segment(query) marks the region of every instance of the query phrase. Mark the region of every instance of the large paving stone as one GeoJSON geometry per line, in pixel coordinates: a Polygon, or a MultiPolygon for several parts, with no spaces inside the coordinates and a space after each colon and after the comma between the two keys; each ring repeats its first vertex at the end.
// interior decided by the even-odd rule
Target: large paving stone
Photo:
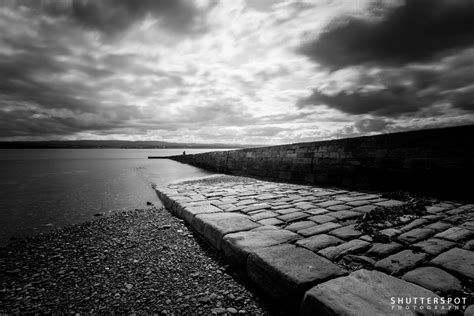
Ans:
{"type": "Polygon", "coordinates": [[[275,213],[271,211],[263,211],[250,216],[255,221],[263,220],[264,219],[277,217],[280,214],[275,213]]]}
{"type": "Polygon", "coordinates": [[[311,237],[299,240],[296,243],[297,245],[308,249],[315,252],[328,247],[335,246],[342,244],[344,241],[334,236],[332,236],[325,234],[321,234],[319,235],[311,236],[311,237]]]}
{"type": "Polygon", "coordinates": [[[427,219],[423,218],[419,218],[412,221],[412,222],[406,225],[399,229],[403,232],[407,232],[411,230],[419,227],[429,223],[430,221],[427,219]]]}
{"type": "Polygon", "coordinates": [[[277,218],[286,222],[293,222],[304,219],[310,216],[311,215],[301,212],[295,212],[291,213],[278,216],[277,218]]]}
{"type": "Polygon", "coordinates": [[[347,254],[351,254],[360,252],[364,250],[370,246],[370,243],[368,242],[357,239],[355,239],[337,246],[334,246],[323,249],[317,253],[331,260],[337,260],[347,254]]]}
{"type": "Polygon", "coordinates": [[[229,234],[224,236],[221,247],[225,255],[229,260],[232,263],[239,266],[245,266],[246,264],[248,254],[252,251],[260,248],[272,246],[290,242],[302,238],[298,235],[288,230],[280,229],[258,229],[254,230],[229,234]]]}
{"type": "Polygon", "coordinates": [[[415,267],[428,259],[428,255],[424,253],[415,253],[411,250],[404,250],[383,259],[379,261],[375,264],[375,268],[382,270],[390,274],[398,274],[407,270],[415,267]]]}
{"type": "Polygon", "coordinates": [[[312,221],[299,221],[301,222],[296,222],[289,225],[285,227],[285,229],[296,232],[296,231],[314,226],[317,224],[312,221]]]}
{"type": "Polygon", "coordinates": [[[284,222],[275,218],[269,218],[258,221],[258,223],[264,225],[275,225],[273,226],[279,225],[284,223],[284,222]]]}
{"type": "Polygon", "coordinates": [[[299,303],[305,291],[315,285],[329,279],[344,275],[346,272],[333,263],[326,259],[317,255],[306,249],[289,244],[264,248],[256,250],[249,255],[247,263],[247,270],[249,277],[267,293],[273,298],[291,303],[299,303]]]}
{"type": "Polygon", "coordinates": [[[375,203],[375,205],[379,206],[388,207],[392,207],[402,205],[405,203],[397,200],[388,200],[386,201],[375,203]]]}
{"type": "Polygon", "coordinates": [[[443,232],[437,234],[433,237],[445,239],[453,241],[458,241],[469,238],[474,235],[474,232],[466,228],[460,227],[452,227],[443,232]]]}
{"type": "Polygon", "coordinates": [[[353,207],[357,207],[369,204],[372,202],[365,200],[357,200],[355,201],[350,201],[346,203],[346,205],[353,206],[353,207]]]}
{"type": "Polygon", "coordinates": [[[284,215],[296,212],[301,212],[301,209],[290,207],[292,208],[288,208],[282,209],[274,210],[275,212],[281,215],[284,215]]]}
{"type": "Polygon", "coordinates": [[[200,214],[195,217],[192,223],[193,228],[202,235],[203,235],[210,244],[217,249],[220,249],[221,243],[223,236],[227,234],[241,231],[245,231],[259,227],[261,225],[254,222],[246,215],[234,213],[212,213],[208,214],[200,214]]]}
{"type": "Polygon", "coordinates": [[[459,274],[471,279],[474,279],[474,252],[467,250],[458,248],[454,248],[441,254],[432,260],[431,263],[441,266],[445,269],[452,272],[459,274]]]}
{"type": "Polygon", "coordinates": [[[297,233],[305,237],[308,237],[313,235],[325,233],[336,228],[341,227],[341,225],[337,223],[329,222],[323,224],[314,226],[297,231],[297,233]]]}
{"type": "Polygon", "coordinates": [[[419,285],[432,291],[443,293],[448,293],[456,291],[462,291],[462,286],[460,280],[445,271],[435,267],[423,267],[410,271],[403,275],[402,279],[419,285]]]}
{"type": "Polygon", "coordinates": [[[336,218],[340,220],[344,220],[353,218],[358,217],[363,215],[359,212],[356,212],[344,210],[342,211],[332,212],[327,215],[329,215],[336,218]]]}
{"type": "Polygon", "coordinates": [[[371,205],[363,205],[350,209],[353,211],[354,211],[362,213],[367,213],[377,208],[377,206],[371,205]]]}
{"type": "Polygon", "coordinates": [[[357,238],[361,236],[362,234],[360,231],[355,229],[355,225],[348,225],[331,231],[329,234],[333,235],[339,238],[346,240],[357,238]]]}
{"type": "Polygon", "coordinates": [[[212,205],[206,204],[208,205],[200,205],[194,206],[184,207],[181,213],[181,217],[189,224],[191,224],[195,216],[201,214],[223,212],[220,209],[212,205]]]}
{"type": "Polygon", "coordinates": [[[393,242],[389,243],[374,243],[367,253],[370,255],[377,257],[385,257],[395,252],[396,252],[400,251],[403,247],[401,244],[393,242]]]}
{"type": "MultiPolygon", "coordinates": [[[[441,300],[439,296],[432,292],[422,287],[399,279],[378,271],[370,271],[361,269],[346,276],[327,281],[312,288],[306,292],[301,308],[301,316],[307,316],[318,315],[325,316],[346,315],[344,316],[375,315],[433,315],[433,311],[426,308],[414,310],[413,309],[407,310],[402,307],[399,311],[397,303],[391,298],[421,297],[441,300]]],[[[437,310],[438,315],[448,314],[448,310],[437,310]]]]}
{"type": "Polygon", "coordinates": [[[271,206],[269,204],[265,203],[257,203],[259,204],[254,204],[243,208],[241,211],[244,213],[248,213],[254,211],[266,209],[269,209],[271,206]]]}
{"type": "Polygon", "coordinates": [[[429,229],[423,228],[415,228],[399,236],[398,239],[403,242],[410,244],[426,239],[435,234],[435,231],[429,229]]]}
{"type": "Polygon", "coordinates": [[[329,212],[327,209],[321,208],[313,208],[315,209],[311,209],[304,211],[307,213],[311,215],[320,215],[325,214],[329,212]]]}
{"type": "Polygon", "coordinates": [[[333,222],[337,220],[333,217],[328,215],[315,215],[317,216],[312,216],[307,219],[310,220],[319,224],[322,224],[328,222],[333,222]]]}
{"type": "Polygon", "coordinates": [[[342,204],[344,203],[341,201],[335,200],[331,200],[329,201],[318,203],[317,204],[318,206],[324,208],[331,206],[342,204]]]}
{"type": "Polygon", "coordinates": [[[430,238],[430,239],[412,245],[416,248],[420,249],[425,252],[432,255],[437,255],[449,249],[454,247],[456,244],[455,242],[434,238],[430,238]]]}

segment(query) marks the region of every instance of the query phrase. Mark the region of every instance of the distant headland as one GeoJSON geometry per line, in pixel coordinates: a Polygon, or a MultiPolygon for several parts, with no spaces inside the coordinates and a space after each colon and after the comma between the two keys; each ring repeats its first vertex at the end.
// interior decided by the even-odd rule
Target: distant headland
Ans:
{"type": "Polygon", "coordinates": [[[66,141],[60,140],[62,141],[22,141],[0,142],[0,148],[7,148],[11,149],[16,148],[32,149],[47,148],[110,148],[133,149],[156,149],[179,148],[194,148],[198,149],[217,148],[224,148],[228,149],[235,148],[240,148],[259,147],[255,145],[209,143],[182,143],[158,141],[135,141],[113,140],[76,140],[66,141]]]}

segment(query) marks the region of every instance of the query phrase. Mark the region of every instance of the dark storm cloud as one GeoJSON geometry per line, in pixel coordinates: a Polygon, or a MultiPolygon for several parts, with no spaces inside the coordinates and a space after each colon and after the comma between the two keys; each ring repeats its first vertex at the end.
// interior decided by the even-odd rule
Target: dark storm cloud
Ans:
{"type": "Polygon", "coordinates": [[[395,118],[425,116],[442,116],[447,111],[433,108],[440,104],[450,105],[450,111],[474,112],[471,86],[474,81],[474,1],[466,0],[409,0],[392,7],[383,7],[384,1],[374,1],[371,6],[374,17],[339,17],[327,26],[316,40],[302,44],[298,51],[328,70],[328,83],[335,74],[350,70],[358,76],[340,80],[329,89],[326,84],[314,87],[311,95],[298,101],[297,106],[301,108],[313,105],[324,105],[352,115],[370,114],[374,116],[395,118]]]}
{"type": "Polygon", "coordinates": [[[402,88],[391,87],[393,89],[386,89],[379,91],[357,91],[347,92],[343,91],[333,95],[330,95],[315,91],[307,98],[299,100],[298,106],[303,107],[307,105],[318,105],[323,104],[349,114],[369,114],[393,117],[397,117],[403,114],[412,113],[417,111],[424,105],[412,99],[409,93],[402,88]]]}
{"type": "MultiPolygon", "coordinates": [[[[385,13],[382,17],[375,20],[371,20],[353,17],[346,17],[338,19],[329,25],[316,40],[306,43],[299,48],[299,52],[309,57],[321,65],[334,69],[340,69],[348,66],[364,64],[387,65],[394,65],[431,60],[438,57],[440,53],[448,52],[454,49],[469,47],[474,45],[474,0],[407,0],[401,5],[385,13]]],[[[382,2],[378,1],[373,4],[374,11],[378,10],[382,2]]]]}
{"type": "Polygon", "coordinates": [[[75,0],[66,1],[54,0],[48,1],[26,0],[21,3],[38,11],[43,12],[53,17],[65,17],[74,23],[87,29],[96,30],[107,35],[114,35],[125,30],[134,23],[144,19],[148,14],[157,18],[162,22],[159,26],[178,33],[193,32],[202,31],[205,26],[202,22],[204,12],[195,7],[190,1],[182,0],[75,0]]]}
{"type": "Polygon", "coordinates": [[[149,68],[140,63],[139,56],[132,54],[100,53],[91,39],[90,34],[99,34],[101,42],[112,40],[138,22],[142,22],[147,17],[155,17],[159,22],[154,26],[174,35],[194,34],[205,29],[204,9],[197,9],[190,1],[172,0],[151,0],[129,1],[114,0],[90,1],[86,0],[56,1],[19,0],[3,2],[0,6],[0,52],[0,111],[1,120],[0,137],[56,135],[67,135],[85,131],[109,130],[131,125],[134,121],[144,119],[143,109],[132,104],[115,104],[101,97],[101,93],[115,88],[119,91],[134,91],[122,75],[126,74],[138,77],[144,82],[153,79],[151,86],[142,85],[137,94],[149,95],[150,91],[159,89],[160,84],[152,84],[159,80],[164,82],[161,86],[182,83],[181,77],[177,74],[149,68]]]}

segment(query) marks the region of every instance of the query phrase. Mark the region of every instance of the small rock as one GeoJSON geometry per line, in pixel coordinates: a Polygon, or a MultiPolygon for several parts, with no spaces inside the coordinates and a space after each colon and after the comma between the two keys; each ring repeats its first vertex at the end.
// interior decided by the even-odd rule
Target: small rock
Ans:
{"type": "Polygon", "coordinates": [[[213,293],[208,297],[212,300],[213,300],[217,299],[217,295],[214,293],[213,293]]]}
{"type": "Polygon", "coordinates": [[[225,310],[227,309],[220,307],[216,308],[212,308],[211,311],[212,314],[217,314],[215,315],[223,314],[227,311],[225,310]]]}
{"type": "Polygon", "coordinates": [[[235,308],[231,307],[230,307],[226,309],[228,313],[229,312],[231,314],[237,314],[238,312],[235,308]]]}

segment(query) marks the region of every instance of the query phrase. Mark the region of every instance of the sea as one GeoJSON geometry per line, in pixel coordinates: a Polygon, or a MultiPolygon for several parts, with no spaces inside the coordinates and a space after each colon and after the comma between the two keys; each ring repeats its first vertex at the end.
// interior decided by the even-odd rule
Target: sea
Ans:
{"type": "Polygon", "coordinates": [[[161,207],[161,203],[151,185],[162,186],[173,182],[189,180],[214,174],[208,171],[166,159],[147,159],[148,156],[159,156],[180,155],[185,151],[189,154],[221,150],[224,149],[187,149],[0,149],[0,246],[4,246],[12,240],[23,237],[46,233],[51,230],[94,219],[94,214],[108,215],[114,212],[147,207],[147,201],[161,207]]]}

